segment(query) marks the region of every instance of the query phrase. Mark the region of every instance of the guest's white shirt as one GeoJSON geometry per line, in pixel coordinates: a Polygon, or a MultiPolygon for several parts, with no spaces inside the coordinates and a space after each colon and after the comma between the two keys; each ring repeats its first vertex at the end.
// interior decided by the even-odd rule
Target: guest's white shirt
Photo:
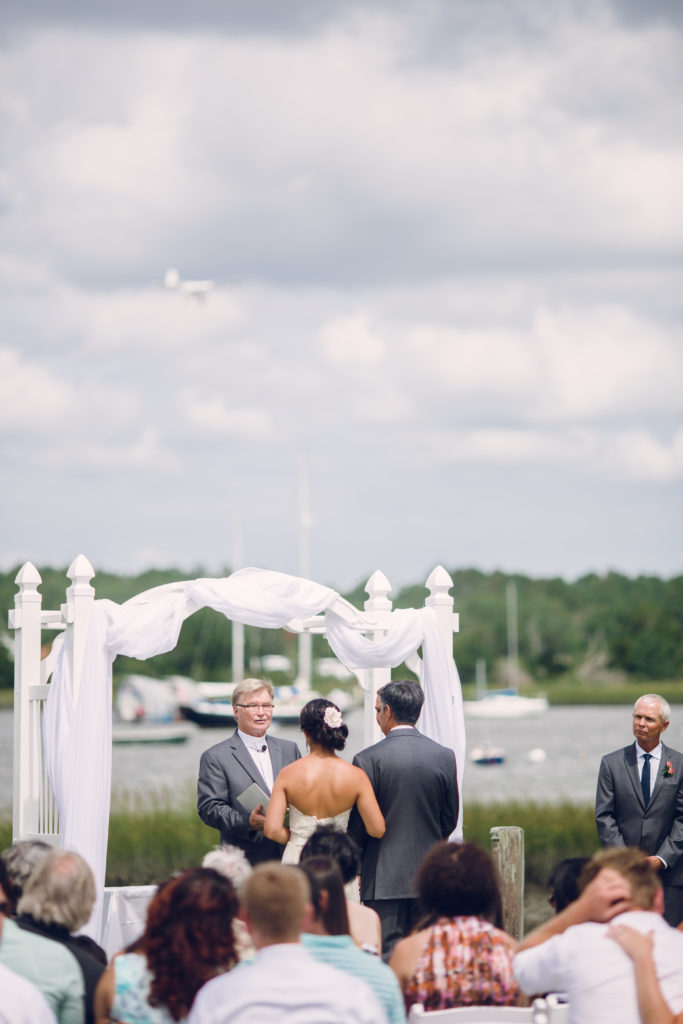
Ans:
{"type": "Polygon", "coordinates": [[[231,971],[207,982],[198,992],[186,1024],[387,1024],[387,1019],[379,1002],[367,984],[313,958],[299,942],[268,946],[260,950],[252,961],[241,963],[231,971]]]}
{"type": "Polygon", "coordinates": [[[58,1024],[55,1017],[41,992],[29,981],[4,965],[0,963],[0,991],[2,995],[0,999],[0,1024],[58,1024]]]}
{"type": "MultiPolygon", "coordinates": [[[[632,961],[617,943],[607,937],[607,924],[586,923],[575,926],[539,945],[518,953],[513,960],[514,974],[524,992],[530,995],[541,992],[558,991],[567,992],[569,1000],[568,1024],[641,1024],[632,961]]],[[[683,933],[671,928],[659,914],[646,911],[631,911],[615,918],[613,923],[626,924],[643,933],[654,931],[654,961],[663,996],[675,1015],[683,1011],[683,933]]]]}

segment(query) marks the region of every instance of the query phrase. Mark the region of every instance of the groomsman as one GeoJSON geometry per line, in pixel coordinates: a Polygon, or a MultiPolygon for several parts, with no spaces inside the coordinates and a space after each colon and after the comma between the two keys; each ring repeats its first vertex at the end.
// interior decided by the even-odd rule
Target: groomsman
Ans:
{"type": "Polygon", "coordinates": [[[663,744],[660,737],[669,725],[670,709],[668,702],[657,694],[646,694],[638,699],[634,707],[632,719],[635,742],[603,757],[600,768],[596,796],[596,821],[599,837],[603,846],[637,846],[646,852],[653,867],[659,872],[664,891],[665,919],[675,927],[683,920],[683,754],[663,744]]]}
{"type": "Polygon", "coordinates": [[[352,762],[361,767],[369,777],[386,823],[386,833],[382,839],[369,838],[355,807],[349,821],[349,832],[362,848],[361,899],[378,913],[382,922],[383,958],[387,958],[396,942],[411,930],[416,918],[417,904],[413,880],[421,860],[435,842],[448,838],[456,827],[459,805],[456,762],[454,752],[424,736],[415,728],[424,700],[424,694],[419,684],[411,681],[394,681],[378,689],[375,708],[378,723],[385,738],[357,755],[352,762]]]}

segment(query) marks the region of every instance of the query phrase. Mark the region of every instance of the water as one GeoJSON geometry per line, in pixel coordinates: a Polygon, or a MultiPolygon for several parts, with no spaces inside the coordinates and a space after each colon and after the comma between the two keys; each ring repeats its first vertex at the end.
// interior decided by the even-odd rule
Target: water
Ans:
{"type": "MultiPolygon", "coordinates": [[[[603,754],[626,744],[630,739],[631,705],[606,707],[584,706],[550,708],[543,716],[515,721],[467,720],[468,749],[480,744],[503,747],[506,757],[505,764],[483,766],[467,763],[464,776],[464,801],[532,800],[546,804],[568,800],[578,803],[593,802],[600,759],[603,754]],[[536,747],[545,750],[547,757],[543,763],[528,761],[528,752],[536,747]]],[[[194,789],[201,752],[231,733],[232,729],[199,729],[186,744],[113,746],[113,795],[159,791],[183,794],[194,789]]],[[[0,711],[0,813],[9,813],[12,801],[12,711],[0,711]]],[[[363,712],[357,708],[346,715],[350,733],[344,756],[350,759],[363,745],[363,712]]],[[[683,727],[676,713],[666,737],[670,745],[680,749],[683,727]]],[[[272,733],[296,741],[304,753],[302,737],[297,727],[276,725],[272,733]]]]}

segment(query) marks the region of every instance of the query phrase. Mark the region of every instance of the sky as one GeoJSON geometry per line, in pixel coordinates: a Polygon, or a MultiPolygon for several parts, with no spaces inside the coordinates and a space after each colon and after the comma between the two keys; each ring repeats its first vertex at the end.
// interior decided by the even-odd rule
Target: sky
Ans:
{"type": "Polygon", "coordinates": [[[0,35],[0,566],[67,565],[82,552],[97,570],[125,573],[172,566],[213,576],[245,564],[303,574],[344,591],[380,569],[395,587],[422,582],[437,564],[574,579],[592,571],[673,576],[683,572],[683,272],[683,6],[676,0],[269,0],[121,1],[105,6],[78,0],[6,0],[0,35]],[[185,279],[216,282],[203,302],[163,285],[169,266],[185,279]]]}

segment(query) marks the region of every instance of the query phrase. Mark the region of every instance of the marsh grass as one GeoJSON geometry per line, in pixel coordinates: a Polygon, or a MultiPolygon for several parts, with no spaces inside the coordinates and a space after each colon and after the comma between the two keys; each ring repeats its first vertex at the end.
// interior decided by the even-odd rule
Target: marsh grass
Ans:
{"type": "Polygon", "coordinates": [[[590,856],[599,848],[593,805],[564,802],[553,805],[520,802],[516,803],[467,804],[465,815],[464,838],[476,841],[490,850],[490,829],[495,826],[518,826],[524,829],[525,863],[525,879],[527,884],[546,886],[552,870],[559,861],[567,857],[590,856]]]}
{"type": "MultiPolygon", "coordinates": [[[[122,794],[114,802],[111,809],[106,879],[106,885],[150,884],[159,882],[181,868],[200,863],[204,854],[218,843],[218,833],[204,825],[197,815],[193,790],[189,788],[179,791],[161,790],[151,795],[122,794]]],[[[495,826],[520,826],[525,832],[525,876],[527,885],[546,887],[550,873],[558,861],[569,856],[589,856],[599,847],[592,806],[564,803],[553,805],[520,802],[516,803],[466,804],[464,838],[479,842],[486,850],[490,849],[490,829],[495,826]]],[[[0,850],[11,844],[11,819],[0,819],[0,850]]]]}

